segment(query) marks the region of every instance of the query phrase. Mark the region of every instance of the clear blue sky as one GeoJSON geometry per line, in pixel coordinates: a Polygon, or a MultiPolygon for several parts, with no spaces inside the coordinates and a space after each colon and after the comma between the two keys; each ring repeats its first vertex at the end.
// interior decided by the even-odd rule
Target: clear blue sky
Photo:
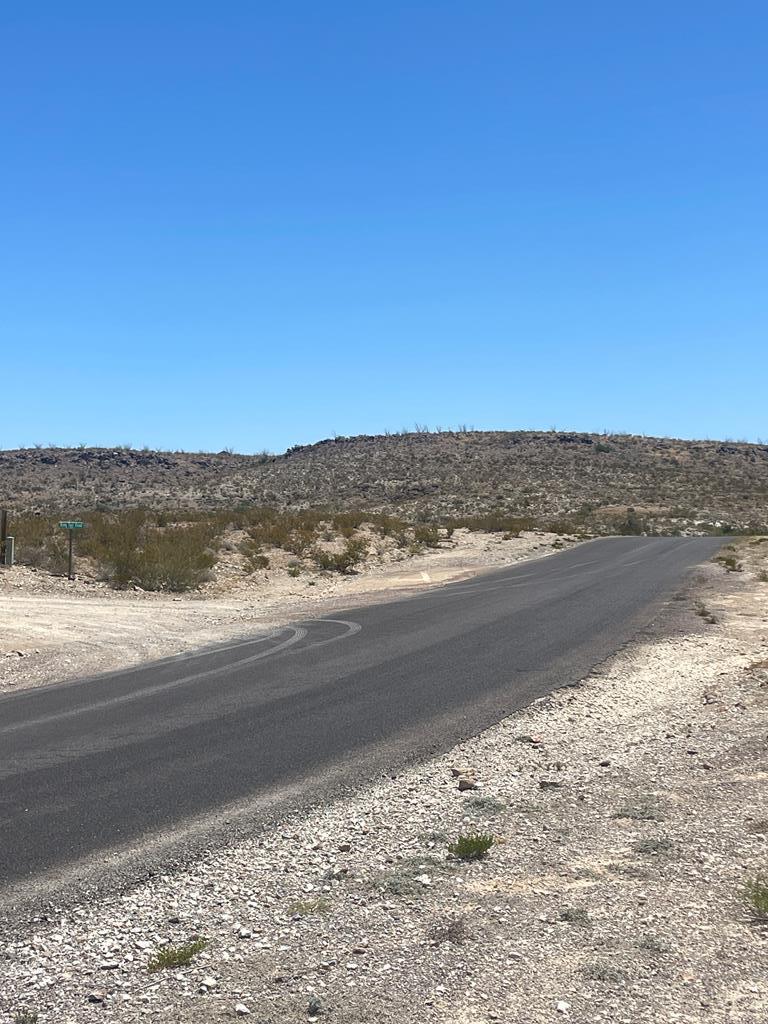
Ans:
{"type": "Polygon", "coordinates": [[[49,2],[4,4],[0,20],[0,326],[4,383],[0,398],[0,446],[91,443],[197,449],[278,450],[331,435],[467,422],[481,428],[558,428],[741,438],[768,437],[768,8],[764,1],[528,2],[290,2],[49,2]]]}

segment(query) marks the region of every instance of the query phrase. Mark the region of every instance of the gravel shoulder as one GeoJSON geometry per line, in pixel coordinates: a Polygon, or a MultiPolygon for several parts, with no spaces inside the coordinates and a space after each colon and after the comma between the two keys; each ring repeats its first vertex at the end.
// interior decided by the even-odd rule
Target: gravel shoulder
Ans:
{"type": "Polygon", "coordinates": [[[514,537],[457,530],[452,539],[411,558],[380,544],[356,574],[316,573],[292,577],[283,566],[267,572],[244,575],[241,557],[235,552],[221,554],[216,580],[199,592],[173,596],[137,590],[117,591],[89,574],[72,581],[21,565],[0,569],[0,693],[111,671],[225,641],[236,640],[287,622],[326,615],[338,609],[395,600],[404,593],[435,587],[491,569],[555,553],[576,543],[554,534],[533,532],[514,537]]]}
{"type": "Polygon", "coordinates": [[[191,1024],[247,1018],[263,1024],[316,1019],[341,1024],[372,1022],[601,1022],[764,1023],[768,1017],[768,928],[749,912],[742,885],[768,866],[766,713],[768,709],[768,583],[760,582],[768,545],[743,547],[743,571],[727,573],[718,564],[702,567],[691,587],[667,604],[647,633],[584,680],[510,717],[449,753],[313,811],[292,816],[173,875],[158,876],[124,893],[61,912],[52,907],[1,946],[0,1020],[9,1024],[22,1009],[46,1022],[171,1020],[191,1024]],[[448,843],[474,832],[495,837],[486,859],[465,863],[447,853],[448,843]],[[149,972],[151,958],[203,938],[208,943],[186,965],[149,972]]]}

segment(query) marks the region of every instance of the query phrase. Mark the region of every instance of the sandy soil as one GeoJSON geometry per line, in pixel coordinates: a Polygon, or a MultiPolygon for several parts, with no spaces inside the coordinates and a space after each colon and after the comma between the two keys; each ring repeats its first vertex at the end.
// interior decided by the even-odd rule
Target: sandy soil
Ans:
{"type": "Polygon", "coordinates": [[[767,545],[741,551],[743,572],[704,566],[691,592],[678,593],[643,637],[581,682],[541,700],[445,755],[309,813],[298,814],[173,875],[158,876],[122,895],[46,915],[3,945],[0,1021],[11,1023],[25,1011],[41,1023],[163,1020],[194,1024],[249,1018],[261,1024],[306,1020],[342,1024],[548,1024],[765,1024],[768,1014],[768,912],[761,917],[746,897],[745,882],[768,871],[768,582],[763,582],[767,545]],[[486,859],[462,862],[448,848],[458,836],[476,833],[494,838],[486,859]],[[202,936],[206,942],[187,964],[150,971],[159,953],[183,949],[202,936]]]}
{"type": "Polygon", "coordinates": [[[216,580],[201,593],[174,596],[133,591],[117,592],[90,576],[71,581],[22,566],[0,569],[0,691],[13,690],[116,669],[252,633],[288,621],[326,614],[335,609],[395,599],[402,592],[438,586],[492,568],[554,553],[553,544],[572,547],[572,543],[553,534],[529,533],[505,541],[500,534],[483,534],[460,530],[440,547],[410,558],[383,549],[355,575],[308,572],[294,578],[285,570],[291,556],[272,557],[278,568],[246,576],[234,544],[231,554],[224,552],[216,570],[216,580]]]}

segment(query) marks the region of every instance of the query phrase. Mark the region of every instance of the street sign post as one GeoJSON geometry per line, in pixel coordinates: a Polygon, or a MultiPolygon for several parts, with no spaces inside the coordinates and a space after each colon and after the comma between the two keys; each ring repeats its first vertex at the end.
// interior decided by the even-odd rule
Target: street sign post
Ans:
{"type": "Polygon", "coordinates": [[[68,530],[68,579],[74,580],[73,565],[73,543],[74,531],[84,528],[84,523],[81,521],[59,521],[59,527],[68,530]]]}

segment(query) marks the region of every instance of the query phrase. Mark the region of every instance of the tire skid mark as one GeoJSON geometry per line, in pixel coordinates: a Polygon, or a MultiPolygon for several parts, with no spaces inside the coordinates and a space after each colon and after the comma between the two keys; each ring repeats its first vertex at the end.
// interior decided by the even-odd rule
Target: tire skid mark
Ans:
{"type": "Polygon", "coordinates": [[[301,641],[308,634],[306,629],[295,627],[286,627],[276,633],[263,638],[261,642],[286,631],[292,634],[280,643],[256,654],[230,662],[226,665],[188,674],[163,683],[156,684],[105,699],[91,702],[59,712],[0,727],[0,735],[16,732],[30,727],[70,718],[116,705],[131,702],[153,694],[185,685],[191,682],[210,677],[257,661],[291,647],[301,641]]]}

